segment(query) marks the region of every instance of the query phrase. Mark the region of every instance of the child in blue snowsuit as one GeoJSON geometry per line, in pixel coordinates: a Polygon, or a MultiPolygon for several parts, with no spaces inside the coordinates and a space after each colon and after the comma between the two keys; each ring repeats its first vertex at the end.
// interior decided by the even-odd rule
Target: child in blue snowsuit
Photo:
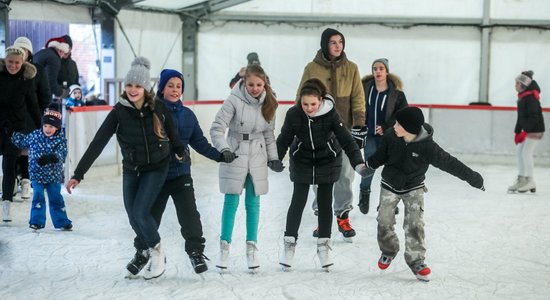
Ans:
{"type": "Polygon", "coordinates": [[[72,230],[72,222],[68,219],[64,201],[61,192],[63,166],[67,153],[66,139],[63,132],[60,131],[61,127],[61,114],[57,109],[50,107],[45,112],[42,118],[42,128],[34,130],[30,134],[26,135],[16,131],[11,138],[13,144],[20,148],[29,148],[29,171],[33,189],[33,197],[29,225],[29,227],[36,230],[44,228],[46,221],[46,207],[44,189],[47,191],[49,201],[50,215],[55,229],[72,230]]]}
{"type": "Polygon", "coordinates": [[[69,109],[72,107],[77,107],[84,106],[83,96],[81,87],[76,84],[74,84],[69,87],[69,94],[66,100],[66,108],[69,109]]]}

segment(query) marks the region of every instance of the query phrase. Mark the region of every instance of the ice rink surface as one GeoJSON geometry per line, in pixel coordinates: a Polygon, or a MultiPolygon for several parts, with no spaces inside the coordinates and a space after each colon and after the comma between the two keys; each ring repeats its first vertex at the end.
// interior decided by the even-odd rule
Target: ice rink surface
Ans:
{"type": "MultiPolygon", "coordinates": [[[[134,254],[133,236],[121,199],[121,176],[94,180],[84,180],[71,195],[64,193],[68,214],[74,225],[74,232],[55,231],[49,220],[45,229],[38,234],[28,228],[30,201],[14,203],[12,207],[13,222],[0,224],[0,299],[270,299],[550,299],[550,169],[537,166],[535,171],[538,188],[535,194],[507,194],[506,189],[516,176],[515,166],[469,165],[484,175],[486,192],[471,188],[468,184],[433,167],[429,170],[426,182],[429,191],[425,196],[426,262],[432,270],[431,282],[427,283],[417,281],[403,260],[403,252],[399,253],[389,269],[383,273],[376,266],[380,254],[376,239],[376,205],[378,201],[380,176],[378,170],[374,179],[370,214],[362,215],[357,208],[349,216],[357,234],[352,243],[345,242],[333,222],[333,258],[335,263],[330,272],[324,272],[317,261],[315,239],[310,235],[316,224],[316,218],[310,209],[311,195],[303,218],[294,264],[291,272],[283,272],[277,261],[282,250],[284,225],[292,191],[287,169],[282,173],[269,172],[270,192],[261,198],[261,213],[258,245],[261,266],[257,274],[251,274],[246,267],[245,250],[245,213],[242,201],[237,214],[230,257],[230,271],[221,275],[215,267],[219,246],[219,235],[223,196],[218,192],[217,164],[201,160],[192,167],[198,206],[207,240],[205,254],[210,258],[209,269],[202,278],[194,273],[184,249],[184,242],[180,234],[173,204],[169,201],[160,230],[163,247],[167,257],[167,267],[165,275],[155,280],[125,279],[125,266],[134,254]]],[[[398,217],[396,226],[403,248],[402,212],[398,217]]],[[[359,180],[357,176],[354,189],[357,195],[359,180]]]]}

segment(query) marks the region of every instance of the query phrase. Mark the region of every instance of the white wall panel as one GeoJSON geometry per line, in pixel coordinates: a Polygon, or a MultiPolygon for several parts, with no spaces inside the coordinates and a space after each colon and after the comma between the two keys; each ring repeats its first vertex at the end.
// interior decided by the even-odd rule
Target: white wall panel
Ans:
{"type": "Polygon", "coordinates": [[[91,24],[92,21],[86,6],[66,5],[42,2],[34,2],[12,1],[10,7],[9,18],[16,20],[31,20],[44,21],[61,22],[76,23],[91,24]]]}
{"type": "Polygon", "coordinates": [[[491,18],[508,19],[515,19],[538,20],[548,20],[550,11],[549,6],[550,4],[548,0],[491,0],[491,18]]]}

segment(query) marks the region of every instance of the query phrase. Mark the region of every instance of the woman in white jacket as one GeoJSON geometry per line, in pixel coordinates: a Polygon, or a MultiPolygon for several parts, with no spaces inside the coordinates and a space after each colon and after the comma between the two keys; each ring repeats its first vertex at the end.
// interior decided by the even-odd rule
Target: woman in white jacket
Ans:
{"type": "Polygon", "coordinates": [[[274,134],[275,112],[278,105],[272,90],[267,81],[267,77],[263,69],[258,65],[249,65],[243,79],[234,86],[229,97],[224,102],[213,123],[210,132],[213,145],[222,153],[222,162],[219,169],[219,180],[220,192],[225,194],[224,205],[222,216],[220,250],[220,259],[216,267],[226,269],[235,217],[240,195],[246,188],[245,199],[247,236],[246,241],[246,249],[248,268],[253,269],[258,268],[259,264],[256,258],[257,233],[259,220],[259,196],[268,193],[267,166],[277,172],[283,171],[283,166],[278,157],[274,134]],[[228,128],[228,136],[224,134],[228,128]]]}

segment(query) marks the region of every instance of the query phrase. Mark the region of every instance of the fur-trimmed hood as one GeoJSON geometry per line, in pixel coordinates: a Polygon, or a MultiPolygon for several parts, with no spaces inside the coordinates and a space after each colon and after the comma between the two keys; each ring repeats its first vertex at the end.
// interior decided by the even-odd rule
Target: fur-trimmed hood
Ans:
{"type": "MultiPolygon", "coordinates": [[[[23,71],[23,76],[24,80],[27,80],[32,79],[36,76],[37,72],[36,67],[30,63],[25,61],[22,67],[23,71]]],[[[5,71],[5,59],[0,59],[0,72],[5,71]]]]}
{"type": "MultiPolygon", "coordinates": [[[[403,83],[400,77],[392,73],[388,73],[387,79],[388,78],[394,85],[396,90],[399,91],[403,92],[403,83]]],[[[370,74],[372,75],[367,75],[362,78],[362,80],[363,84],[364,84],[370,81],[374,81],[374,75],[370,74]]]]}

